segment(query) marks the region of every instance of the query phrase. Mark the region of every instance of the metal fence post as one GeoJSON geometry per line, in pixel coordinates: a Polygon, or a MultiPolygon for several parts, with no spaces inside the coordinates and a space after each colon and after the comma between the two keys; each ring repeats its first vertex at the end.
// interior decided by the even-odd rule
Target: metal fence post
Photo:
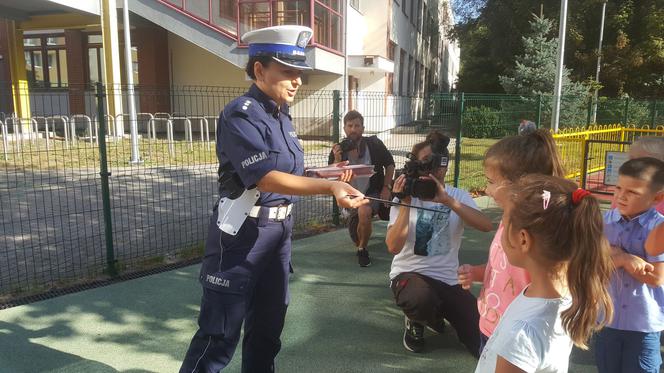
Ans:
{"type": "Polygon", "coordinates": [[[629,101],[629,97],[626,97],[625,100],[624,112],[622,124],[624,125],[622,126],[627,126],[628,124],[628,119],[629,101]]]}
{"type": "Polygon", "coordinates": [[[538,94],[537,107],[537,111],[536,118],[537,128],[541,128],[541,124],[542,102],[542,93],[538,94]]]}
{"type": "Polygon", "coordinates": [[[108,171],[107,153],[106,146],[106,129],[105,98],[106,96],[104,87],[102,83],[97,83],[96,88],[96,93],[99,124],[99,137],[100,169],[103,208],[105,232],[107,267],[107,271],[110,276],[117,275],[116,261],[114,254],[112,224],[112,219],[110,199],[109,176],[111,175],[108,171]]]}
{"type": "Polygon", "coordinates": [[[583,153],[581,169],[580,178],[581,176],[581,188],[586,189],[587,176],[589,156],[589,152],[590,140],[585,135],[582,142],[583,153]]]}
{"type": "MultiPolygon", "coordinates": [[[[339,90],[333,90],[333,113],[332,128],[333,126],[332,141],[334,143],[338,143],[340,140],[340,132],[339,128],[340,122],[340,103],[341,99],[339,90]]],[[[340,211],[335,199],[333,197],[333,224],[337,226],[340,224],[340,211]]]]}
{"type": "Polygon", "coordinates": [[[459,116],[459,124],[455,144],[455,157],[454,180],[454,187],[458,187],[459,183],[460,171],[461,149],[462,128],[463,124],[464,102],[464,95],[463,91],[460,95],[459,116]]]}

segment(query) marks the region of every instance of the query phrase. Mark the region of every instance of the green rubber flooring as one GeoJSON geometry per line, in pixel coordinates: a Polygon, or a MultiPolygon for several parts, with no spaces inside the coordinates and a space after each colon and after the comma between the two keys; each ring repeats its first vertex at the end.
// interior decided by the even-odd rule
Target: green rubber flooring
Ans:
{"type": "MultiPolygon", "coordinates": [[[[374,223],[374,235],[369,246],[373,262],[372,267],[360,268],[357,264],[354,249],[345,229],[294,241],[293,264],[295,272],[291,279],[291,301],[282,338],[283,347],[277,359],[277,372],[474,372],[475,361],[458,341],[452,327],[442,335],[425,334],[427,346],[423,353],[416,354],[406,351],[402,346],[403,316],[393,303],[387,283],[391,257],[384,247],[385,222],[374,223]]],[[[0,372],[176,372],[195,329],[201,291],[196,279],[199,266],[193,266],[0,311],[0,372]]],[[[460,255],[462,263],[484,263],[493,233],[485,234],[467,228],[460,255]]],[[[595,372],[592,355],[587,352],[574,351],[570,372],[595,372]]],[[[500,214],[485,198],[477,202],[498,222],[500,214]]],[[[227,372],[239,372],[241,352],[239,348],[227,372]]]]}

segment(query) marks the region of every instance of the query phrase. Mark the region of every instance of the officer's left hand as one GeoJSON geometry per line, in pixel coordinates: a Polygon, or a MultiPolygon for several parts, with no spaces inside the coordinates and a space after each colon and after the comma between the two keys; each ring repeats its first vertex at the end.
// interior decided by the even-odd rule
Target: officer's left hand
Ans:
{"type": "Polygon", "coordinates": [[[436,183],[437,187],[436,194],[432,201],[433,202],[449,205],[453,200],[453,198],[447,193],[445,189],[445,185],[442,183],[436,178],[431,174],[429,174],[429,178],[431,179],[436,183]]]}
{"type": "Polygon", "coordinates": [[[363,194],[349,184],[339,181],[334,181],[331,189],[334,196],[337,202],[340,207],[349,208],[357,208],[370,202],[368,199],[365,199],[363,194]],[[349,196],[353,196],[352,198],[349,196]]]}

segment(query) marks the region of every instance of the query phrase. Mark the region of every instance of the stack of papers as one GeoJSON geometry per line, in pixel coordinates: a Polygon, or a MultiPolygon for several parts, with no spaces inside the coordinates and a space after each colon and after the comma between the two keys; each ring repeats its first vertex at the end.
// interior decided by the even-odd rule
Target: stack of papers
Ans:
{"type": "Polygon", "coordinates": [[[344,171],[349,169],[353,171],[353,178],[370,178],[374,173],[374,165],[353,165],[339,166],[331,165],[326,167],[309,168],[305,170],[305,176],[312,177],[329,179],[331,180],[338,179],[344,171]]]}

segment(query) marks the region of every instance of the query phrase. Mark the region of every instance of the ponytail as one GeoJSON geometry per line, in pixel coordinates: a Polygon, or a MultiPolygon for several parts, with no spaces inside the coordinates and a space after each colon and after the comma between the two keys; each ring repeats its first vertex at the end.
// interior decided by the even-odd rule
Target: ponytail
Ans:
{"type": "Polygon", "coordinates": [[[565,279],[573,301],[570,308],[562,312],[562,325],[576,346],[586,349],[589,336],[610,321],[613,314],[612,302],[607,289],[613,268],[609,253],[608,243],[603,234],[603,221],[598,202],[585,191],[579,190],[574,182],[556,177],[532,174],[522,177],[512,187],[511,201],[514,207],[510,211],[510,230],[526,229],[537,244],[533,255],[535,259],[543,263],[554,272],[565,279]]]}
{"type": "Polygon", "coordinates": [[[581,198],[577,205],[571,205],[571,220],[567,223],[570,229],[569,234],[573,239],[569,240],[571,258],[568,263],[566,277],[572,300],[572,306],[562,313],[562,324],[576,346],[583,349],[587,349],[587,340],[592,333],[602,327],[611,320],[613,313],[612,301],[608,293],[607,288],[613,268],[609,253],[608,243],[603,234],[603,224],[599,205],[596,199],[592,197],[581,198]]]}

